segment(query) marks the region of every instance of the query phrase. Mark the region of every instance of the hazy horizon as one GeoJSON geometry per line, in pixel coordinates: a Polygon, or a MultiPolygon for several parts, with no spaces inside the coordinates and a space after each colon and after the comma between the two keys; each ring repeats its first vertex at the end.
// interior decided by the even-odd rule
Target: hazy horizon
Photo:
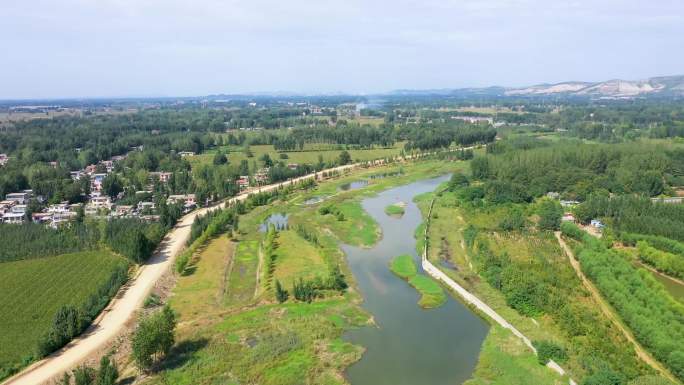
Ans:
{"type": "Polygon", "coordinates": [[[11,0],[3,4],[4,18],[0,30],[0,42],[6,54],[0,64],[0,99],[35,99],[113,97],[168,97],[289,92],[303,94],[374,94],[400,89],[434,89],[493,86],[520,86],[568,81],[601,81],[617,78],[633,80],[657,76],[682,74],[684,35],[684,3],[668,0],[656,2],[607,0],[599,1],[580,0],[553,4],[539,0],[381,1],[372,2],[331,0],[314,2],[231,1],[205,0],[191,2],[154,0],[143,2],[130,0],[84,1],[11,0]]]}

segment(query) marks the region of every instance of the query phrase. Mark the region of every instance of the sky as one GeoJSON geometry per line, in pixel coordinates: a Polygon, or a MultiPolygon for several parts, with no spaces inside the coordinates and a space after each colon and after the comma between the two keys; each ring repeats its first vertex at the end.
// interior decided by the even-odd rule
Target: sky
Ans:
{"type": "Polygon", "coordinates": [[[641,79],[653,76],[684,74],[684,0],[286,0],[2,0],[0,6],[0,99],[168,96],[193,96],[263,92],[330,93],[377,93],[400,89],[433,89],[490,86],[519,86],[575,80],[641,79]]]}

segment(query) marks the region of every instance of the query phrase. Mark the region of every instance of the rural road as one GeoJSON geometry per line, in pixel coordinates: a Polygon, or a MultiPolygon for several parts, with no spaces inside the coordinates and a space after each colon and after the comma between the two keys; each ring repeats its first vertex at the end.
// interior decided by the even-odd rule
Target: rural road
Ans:
{"type": "MultiPolygon", "coordinates": [[[[203,215],[208,211],[232,202],[245,200],[250,193],[265,192],[303,180],[316,177],[316,172],[298,178],[254,189],[211,207],[198,209],[184,216],[165,237],[152,257],[140,267],[138,275],[130,280],[107,307],[83,334],[58,351],[26,368],[21,372],[5,381],[2,385],[32,385],[45,383],[78,365],[95,354],[118,335],[141,307],[157,281],[172,267],[174,259],[183,251],[190,234],[191,225],[197,215],[203,215]]],[[[357,163],[324,170],[327,172],[348,170],[362,165],[357,163]]],[[[383,164],[384,162],[374,161],[373,165],[383,164]]]]}
{"type": "Polygon", "coordinates": [[[585,275],[582,271],[579,261],[575,257],[573,252],[562,238],[560,231],[556,231],[555,235],[560,245],[569,259],[571,265],[584,286],[594,299],[603,313],[634,347],[637,356],[644,362],[666,377],[674,383],[680,383],[671,373],[644,348],[641,345],[636,339],[630,330],[625,327],[612,307],[604,299],[596,287],[585,275]]]}

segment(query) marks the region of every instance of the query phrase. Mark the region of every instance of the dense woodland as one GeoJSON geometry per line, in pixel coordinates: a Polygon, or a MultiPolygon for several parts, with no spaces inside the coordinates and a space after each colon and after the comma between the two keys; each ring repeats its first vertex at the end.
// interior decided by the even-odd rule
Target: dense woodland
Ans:
{"type": "Polygon", "coordinates": [[[684,149],[673,149],[644,143],[611,145],[599,144],[563,143],[557,145],[538,147],[521,151],[513,148],[503,152],[475,158],[472,163],[472,177],[486,181],[495,181],[501,184],[500,188],[509,190],[515,200],[528,200],[532,197],[538,197],[550,192],[558,192],[566,199],[583,201],[593,194],[631,194],[654,196],[669,192],[673,188],[684,184],[684,149]]]}

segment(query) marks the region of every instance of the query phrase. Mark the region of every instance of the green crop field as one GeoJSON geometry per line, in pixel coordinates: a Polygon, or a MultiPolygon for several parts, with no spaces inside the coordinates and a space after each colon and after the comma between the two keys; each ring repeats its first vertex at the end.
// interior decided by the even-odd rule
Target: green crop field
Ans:
{"type": "MultiPolygon", "coordinates": [[[[319,162],[319,154],[325,162],[336,161],[340,153],[344,148],[341,146],[333,146],[326,144],[307,144],[303,151],[284,152],[288,155],[286,159],[280,158],[280,153],[274,149],[273,145],[254,145],[249,147],[254,157],[248,158],[244,152],[244,148],[236,146],[224,146],[219,149],[213,149],[207,152],[187,159],[194,165],[211,163],[216,152],[219,151],[226,153],[229,161],[234,164],[238,164],[241,160],[258,161],[263,154],[267,154],[275,161],[283,160],[286,163],[309,164],[315,164],[319,162]]],[[[396,156],[400,154],[403,148],[403,143],[396,143],[394,147],[386,148],[358,149],[353,149],[347,150],[353,160],[363,161],[396,156]]]]}
{"type": "Polygon", "coordinates": [[[3,310],[0,315],[0,367],[11,366],[34,354],[39,339],[49,328],[55,313],[62,305],[73,305],[78,307],[109,278],[114,269],[127,263],[125,259],[104,251],[75,253],[37,259],[0,263],[0,306],[3,310]]]}

